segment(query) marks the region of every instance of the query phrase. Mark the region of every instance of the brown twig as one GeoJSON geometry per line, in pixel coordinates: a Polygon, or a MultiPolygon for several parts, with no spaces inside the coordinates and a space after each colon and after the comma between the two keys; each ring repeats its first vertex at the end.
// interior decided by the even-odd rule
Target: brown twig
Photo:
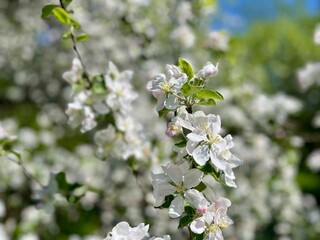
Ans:
{"type": "Polygon", "coordinates": [[[29,172],[23,164],[22,165],[21,159],[16,160],[12,158],[9,156],[8,155],[8,159],[12,162],[16,164],[20,167],[21,167],[22,170],[26,177],[34,181],[40,185],[40,186],[44,188],[45,186],[37,179],[29,172]]]}
{"type": "MultiPolygon", "coordinates": [[[[76,54],[76,55],[80,62],[83,69],[83,76],[86,80],[89,86],[89,89],[92,85],[91,80],[90,81],[89,75],[87,71],[87,69],[77,47],[76,40],[75,36],[71,30],[70,36],[72,41],[73,47],[73,49],[76,54]]],[[[62,0],[59,0],[61,8],[62,8],[66,11],[67,11],[65,6],[64,5],[62,0]]]]}

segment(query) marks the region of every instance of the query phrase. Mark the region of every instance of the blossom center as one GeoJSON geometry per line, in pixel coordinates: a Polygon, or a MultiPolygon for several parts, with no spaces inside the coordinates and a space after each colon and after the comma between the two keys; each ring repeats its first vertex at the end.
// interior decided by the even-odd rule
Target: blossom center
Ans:
{"type": "Polygon", "coordinates": [[[176,186],[176,191],[178,194],[183,193],[187,190],[186,189],[184,185],[183,186],[183,182],[177,185],[176,186]]]}
{"type": "Polygon", "coordinates": [[[167,93],[172,92],[172,87],[169,82],[165,81],[161,83],[161,89],[165,92],[167,93]]]}
{"type": "Polygon", "coordinates": [[[211,145],[215,143],[216,143],[220,142],[221,138],[219,135],[210,133],[209,135],[208,133],[208,144],[211,145]]]}
{"type": "Polygon", "coordinates": [[[220,229],[218,225],[214,224],[212,224],[208,226],[208,231],[210,232],[217,233],[219,230],[220,229]]]}

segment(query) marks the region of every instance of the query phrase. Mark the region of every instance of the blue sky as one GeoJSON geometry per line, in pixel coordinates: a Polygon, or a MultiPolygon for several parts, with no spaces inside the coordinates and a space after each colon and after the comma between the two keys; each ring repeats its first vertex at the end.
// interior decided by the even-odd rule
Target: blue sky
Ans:
{"type": "Polygon", "coordinates": [[[293,18],[305,15],[315,15],[320,14],[320,0],[260,0],[262,1],[254,0],[217,0],[219,8],[218,14],[213,20],[213,28],[218,30],[221,29],[226,29],[232,32],[241,32],[245,30],[251,24],[257,21],[271,21],[277,17],[281,15],[285,15],[293,18]]]}

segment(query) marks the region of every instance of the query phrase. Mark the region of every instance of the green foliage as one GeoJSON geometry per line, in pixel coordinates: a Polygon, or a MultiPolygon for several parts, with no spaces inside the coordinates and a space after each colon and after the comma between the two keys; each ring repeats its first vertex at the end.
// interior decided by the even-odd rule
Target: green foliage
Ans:
{"type": "Polygon", "coordinates": [[[155,208],[159,208],[161,209],[165,208],[169,208],[172,201],[173,201],[174,197],[174,195],[167,195],[165,198],[165,200],[163,204],[160,206],[155,208]]]}
{"type": "Polygon", "coordinates": [[[64,6],[66,9],[73,0],[62,0],[64,6]]]}
{"type": "Polygon", "coordinates": [[[55,180],[57,183],[58,191],[63,195],[64,195],[69,202],[76,202],[81,199],[82,195],[78,196],[74,194],[74,190],[82,186],[81,184],[75,183],[71,184],[67,182],[66,176],[65,172],[60,172],[56,174],[55,175],[55,180]]]}
{"type": "Polygon", "coordinates": [[[190,206],[185,206],[184,209],[185,213],[188,215],[193,217],[196,213],[195,209],[190,206]]]}
{"type": "Polygon", "coordinates": [[[197,234],[193,233],[192,236],[192,240],[203,240],[204,234],[197,234]]]}
{"type": "Polygon", "coordinates": [[[206,174],[210,174],[211,175],[218,181],[220,181],[220,175],[221,175],[220,171],[218,171],[213,167],[209,161],[203,166],[199,166],[198,169],[199,169],[206,174]]]}
{"type": "Polygon", "coordinates": [[[187,77],[188,75],[189,80],[193,78],[194,76],[193,68],[192,67],[190,63],[186,60],[180,57],[178,61],[178,66],[181,70],[182,72],[186,73],[187,77]]]}
{"type": "Polygon", "coordinates": [[[203,88],[199,86],[195,86],[191,84],[188,82],[187,82],[182,86],[181,91],[181,93],[186,96],[190,96],[191,95],[196,94],[203,88]]]}
{"type": "Polygon", "coordinates": [[[164,117],[171,111],[169,109],[165,108],[164,108],[158,111],[159,118],[160,117],[164,117]]]}
{"type": "Polygon", "coordinates": [[[201,192],[206,189],[206,185],[202,182],[201,182],[194,188],[197,190],[200,192],[201,192]]]}
{"type": "Polygon", "coordinates": [[[201,89],[196,95],[200,100],[204,100],[205,101],[210,99],[217,100],[224,100],[223,96],[218,92],[211,89],[201,89]]]}
{"type": "Polygon", "coordinates": [[[193,218],[191,216],[187,215],[185,216],[184,216],[181,218],[180,219],[178,227],[180,229],[189,225],[193,220],[193,218]]]}
{"type": "Polygon", "coordinates": [[[88,34],[84,33],[80,34],[76,37],[76,39],[78,42],[82,42],[87,41],[90,37],[88,34]]]}
{"type": "Polygon", "coordinates": [[[55,7],[52,11],[54,15],[59,22],[63,24],[66,24],[67,25],[71,23],[71,17],[69,15],[63,8],[59,7],[55,7]]]}
{"type": "Polygon", "coordinates": [[[93,93],[98,95],[101,94],[105,94],[107,89],[105,85],[103,76],[100,74],[95,76],[94,75],[93,82],[91,88],[91,89],[93,93]]]}
{"type": "Polygon", "coordinates": [[[175,146],[180,147],[185,147],[187,142],[186,140],[182,140],[182,141],[175,143],[175,146]]]}
{"type": "MultiPolygon", "coordinates": [[[[58,21],[62,24],[72,26],[71,31],[67,32],[63,35],[63,39],[66,39],[71,37],[73,29],[78,29],[80,28],[80,24],[70,16],[70,13],[74,13],[73,12],[72,10],[67,11],[62,7],[58,5],[54,4],[48,4],[50,5],[46,5],[42,8],[42,12],[41,17],[44,19],[49,17],[53,14],[58,21]]],[[[77,37],[77,41],[85,41],[89,39],[89,35],[84,33],[82,33],[77,37]]],[[[67,5],[72,2],[70,1],[66,1],[66,5],[67,5]]]]}
{"type": "Polygon", "coordinates": [[[48,4],[50,5],[45,5],[42,9],[41,19],[42,18],[48,18],[52,13],[55,8],[59,7],[59,5],[53,4],[48,4]]]}

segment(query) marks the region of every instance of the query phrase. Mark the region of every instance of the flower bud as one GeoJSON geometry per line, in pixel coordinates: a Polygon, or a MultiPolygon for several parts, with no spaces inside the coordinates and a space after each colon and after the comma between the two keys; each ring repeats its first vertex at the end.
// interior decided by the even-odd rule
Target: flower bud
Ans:
{"type": "Polygon", "coordinates": [[[200,78],[205,80],[210,78],[214,76],[218,73],[218,62],[215,67],[211,62],[208,62],[208,63],[204,65],[204,66],[196,75],[200,78]]]}

